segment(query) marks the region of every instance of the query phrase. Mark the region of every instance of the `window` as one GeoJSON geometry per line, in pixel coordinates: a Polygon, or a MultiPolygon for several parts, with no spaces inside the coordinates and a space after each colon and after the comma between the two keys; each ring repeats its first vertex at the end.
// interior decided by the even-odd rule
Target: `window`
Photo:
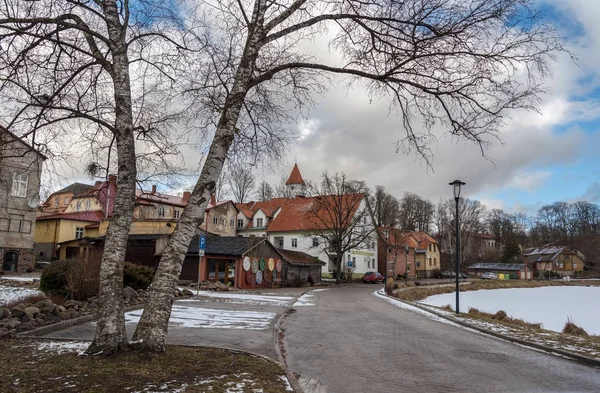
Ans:
{"type": "Polygon", "coordinates": [[[60,203],[60,197],[56,197],[54,202],[55,207],[58,207],[60,203]]]}
{"type": "Polygon", "coordinates": [[[81,203],[79,200],[76,205],[76,211],[80,211],[81,207],[81,203]]]}
{"type": "Polygon", "coordinates": [[[312,240],[312,246],[314,247],[318,247],[319,245],[319,239],[316,237],[315,236],[312,240]]]}
{"type": "Polygon", "coordinates": [[[297,240],[296,238],[292,238],[291,241],[291,247],[293,248],[297,248],[297,240]]]}
{"type": "Polygon", "coordinates": [[[165,207],[163,206],[159,206],[158,209],[158,217],[163,218],[165,217],[165,207]]]}
{"type": "Polygon", "coordinates": [[[218,224],[218,217],[213,217],[213,224],[216,225],[218,224]]]}
{"type": "Polygon", "coordinates": [[[420,267],[420,263],[418,260],[416,263],[417,268],[418,267],[420,267]]]}
{"type": "Polygon", "coordinates": [[[261,218],[257,218],[256,221],[256,226],[258,227],[262,227],[263,225],[263,219],[261,218]]]}
{"type": "Polygon", "coordinates": [[[242,219],[238,219],[237,222],[237,227],[239,228],[244,227],[244,220],[242,219]]]}
{"type": "Polygon", "coordinates": [[[83,237],[84,229],[85,228],[80,227],[76,227],[75,234],[76,239],[79,239],[83,237]]]}
{"type": "Polygon", "coordinates": [[[573,269],[576,269],[577,268],[577,264],[575,262],[573,265],[573,269]]]}
{"type": "Polygon", "coordinates": [[[226,224],[226,218],[222,218],[222,225],[225,226],[226,224]]]}
{"type": "Polygon", "coordinates": [[[431,268],[432,264],[432,258],[429,258],[429,265],[431,268]]]}
{"type": "Polygon", "coordinates": [[[284,238],[282,237],[274,237],[275,247],[279,248],[283,248],[284,244],[284,238]]]}
{"type": "Polygon", "coordinates": [[[235,220],[234,219],[230,219],[230,227],[233,227],[235,223],[235,220]]]}
{"type": "Polygon", "coordinates": [[[17,173],[13,173],[13,177],[11,195],[12,196],[25,198],[27,196],[28,174],[23,173],[19,174],[17,173]]]}
{"type": "Polygon", "coordinates": [[[69,197],[65,197],[64,200],[64,205],[67,206],[69,204],[70,200],[70,198],[69,197]]]}
{"type": "Polygon", "coordinates": [[[88,200],[86,202],[86,210],[91,210],[91,202],[92,201],[88,200]]]}
{"type": "Polygon", "coordinates": [[[180,211],[176,209],[174,209],[173,212],[173,218],[178,219],[180,218],[180,211]]]}
{"type": "Polygon", "coordinates": [[[429,250],[431,253],[432,249],[432,244],[429,244],[429,250]]]}
{"type": "Polygon", "coordinates": [[[352,258],[353,266],[354,267],[356,268],[356,257],[354,257],[352,258]]]}
{"type": "Polygon", "coordinates": [[[437,258],[435,258],[433,259],[434,263],[433,262],[434,266],[437,266],[437,258]]]}

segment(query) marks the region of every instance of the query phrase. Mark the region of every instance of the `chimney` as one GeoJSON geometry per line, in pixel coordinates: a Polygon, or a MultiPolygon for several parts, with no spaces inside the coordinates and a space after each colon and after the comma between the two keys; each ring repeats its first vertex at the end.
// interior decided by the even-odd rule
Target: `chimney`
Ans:
{"type": "Polygon", "coordinates": [[[215,194],[211,194],[210,200],[210,204],[215,205],[216,205],[216,198],[215,194]]]}
{"type": "Polygon", "coordinates": [[[156,185],[152,185],[152,189],[151,193],[152,195],[156,194],[156,185]]]}
{"type": "Polygon", "coordinates": [[[112,174],[111,173],[108,177],[108,181],[109,185],[115,185],[116,183],[116,175],[112,174]]]}
{"type": "Polygon", "coordinates": [[[183,198],[182,196],[183,201],[187,202],[189,199],[191,195],[191,192],[187,191],[184,191],[183,194],[183,198]]]}

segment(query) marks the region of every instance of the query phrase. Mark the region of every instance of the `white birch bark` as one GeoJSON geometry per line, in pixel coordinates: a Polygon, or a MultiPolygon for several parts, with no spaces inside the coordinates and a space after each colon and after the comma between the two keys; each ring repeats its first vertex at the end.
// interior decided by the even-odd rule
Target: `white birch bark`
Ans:
{"type": "Polygon", "coordinates": [[[128,342],[125,328],[123,306],[123,266],[130,227],[132,221],[135,201],[135,192],[136,166],[130,79],[129,72],[129,62],[125,40],[125,31],[120,21],[116,1],[105,1],[104,6],[109,36],[112,44],[114,93],[115,101],[115,122],[118,157],[118,166],[117,187],[114,210],[104,243],[104,250],[100,273],[99,310],[97,325],[94,339],[87,351],[91,353],[113,354],[127,348],[128,342]]]}

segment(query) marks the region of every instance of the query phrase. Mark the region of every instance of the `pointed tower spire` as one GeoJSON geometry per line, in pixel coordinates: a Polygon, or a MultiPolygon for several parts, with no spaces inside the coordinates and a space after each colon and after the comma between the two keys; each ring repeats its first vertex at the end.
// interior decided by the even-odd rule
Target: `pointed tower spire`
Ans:
{"type": "Polygon", "coordinates": [[[296,162],[288,179],[285,184],[288,189],[290,189],[292,195],[297,195],[304,196],[305,194],[306,183],[305,183],[296,162]]]}

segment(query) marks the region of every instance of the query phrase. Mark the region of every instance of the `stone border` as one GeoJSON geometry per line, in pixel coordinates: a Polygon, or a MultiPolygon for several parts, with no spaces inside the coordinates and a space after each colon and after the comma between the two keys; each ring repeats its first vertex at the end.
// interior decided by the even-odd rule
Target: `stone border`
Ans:
{"type": "Polygon", "coordinates": [[[379,294],[399,302],[415,307],[449,321],[470,329],[507,341],[546,352],[552,354],[559,355],[586,365],[594,367],[600,367],[600,360],[560,349],[550,347],[513,337],[508,336],[482,328],[454,318],[449,317],[416,303],[404,301],[388,295],[384,293],[379,294]]]}
{"type": "MultiPolygon", "coordinates": [[[[57,331],[76,325],[92,321],[97,318],[97,314],[90,314],[71,319],[66,320],[27,331],[18,333],[17,332],[16,337],[31,338],[39,337],[43,335],[57,331]]],[[[134,311],[143,308],[146,302],[124,307],[124,312],[134,311]]],[[[175,301],[182,299],[188,299],[194,296],[183,296],[177,298],[175,301]]]]}
{"type": "Polygon", "coordinates": [[[299,393],[303,393],[303,390],[300,385],[294,373],[289,370],[285,361],[280,345],[284,345],[282,341],[280,341],[279,336],[281,331],[280,326],[284,318],[288,315],[290,310],[296,310],[290,307],[286,311],[281,313],[278,318],[275,324],[273,335],[275,351],[277,358],[278,362],[283,365],[283,367],[286,373],[286,376],[295,392],[299,393]]]}

